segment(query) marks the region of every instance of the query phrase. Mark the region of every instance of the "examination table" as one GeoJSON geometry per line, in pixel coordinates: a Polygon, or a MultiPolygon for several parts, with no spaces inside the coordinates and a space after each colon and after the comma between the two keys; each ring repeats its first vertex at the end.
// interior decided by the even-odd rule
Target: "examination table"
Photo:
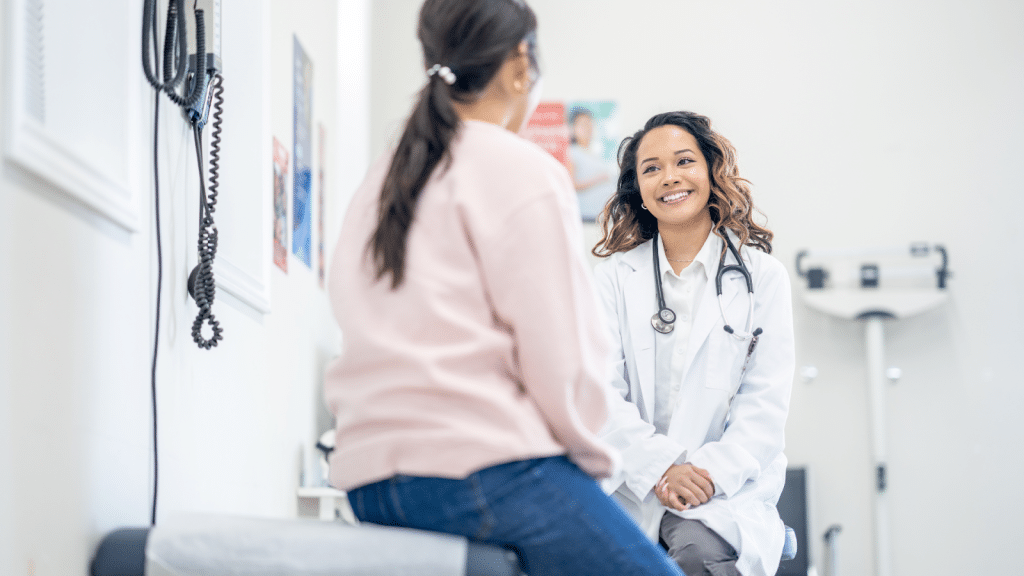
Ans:
{"type": "Polygon", "coordinates": [[[208,515],[175,516],[153,528],[131,528],[116,530],[102,540],[91,565],[91,576],[453,576],[515,576],[520,574],[517,556],[506,549],[469,542],[464,538],[416,530],[303,519],[296,520],[248,518],[208,515]]]}
{"type": "MultiPolygon", "coordinates": [[[[464,538],[416,530],[300,519],[295,520],[248,518],[208,515],[179,515],[153,528],[130,528],[115,530],[103,539],[92,562],[91,576],[467,576],[520,576],[518,560],[514,553],[501,548],[469,542],[464,538]]],[[[795,534],[788,526],[783,559],[793,559],[797,547],[795,534]]]]}

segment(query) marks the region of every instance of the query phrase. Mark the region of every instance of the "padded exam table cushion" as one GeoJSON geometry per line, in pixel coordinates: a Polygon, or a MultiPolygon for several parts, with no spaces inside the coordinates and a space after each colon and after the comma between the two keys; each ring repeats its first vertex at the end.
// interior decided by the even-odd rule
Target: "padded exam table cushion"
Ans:
{"type": "Polygon", "coordinates": [[[512,576],[518,573],[511,553],[495,548],[469,544],[464,538],[409,529],[383,527],[370,524],[355,526],[335,522],[250,518],[209,515],[179,515],[149,530],[143,543],[143,530],[128,530],[112,534],[101,545],[93,566],[93,576],[140,576],[124,567],[142,563],[141,559],[125,558],[144,551],[145,576],[443,576],[481,575],[512,576]]]}

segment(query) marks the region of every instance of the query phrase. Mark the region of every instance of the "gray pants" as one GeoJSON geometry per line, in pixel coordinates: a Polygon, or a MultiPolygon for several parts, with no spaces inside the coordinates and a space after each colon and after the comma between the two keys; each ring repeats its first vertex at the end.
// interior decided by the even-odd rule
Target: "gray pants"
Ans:
{"type": "Polygon", "coordinates": [[[665,513],[660,528],[660,543],[677,563],[687,576],[741,576],[736,567],[738,555],[736,550],[716,533],[697,520],[684,519],[671,513],[665,513]]]}

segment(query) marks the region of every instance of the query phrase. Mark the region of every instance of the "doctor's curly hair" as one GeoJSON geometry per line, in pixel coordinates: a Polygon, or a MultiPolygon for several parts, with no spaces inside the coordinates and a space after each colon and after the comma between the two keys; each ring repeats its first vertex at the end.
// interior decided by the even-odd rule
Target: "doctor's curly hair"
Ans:
{"type": "Polygon", "coordinates": [[[708,203],[714,234],[721,236],[720,228],[724,226],[734,232],[740,240],[740,244],[754,247],[770,254],[773,232],[752,221],[755,210],[748,181],[739,176],[734,148],[728,140],[713,130],[708,117],[685,111],[660,113],[651,118],[641,130],[623,140],[618,151],[620,173],[615,194],[610,198],[597,221],[604,235],[591,252],[597,257],[608,257],[615,253],[628,251],[652,238],[657,230],[657,220],[649,211],[643,210],[637,174],[637,155],[639,146],[644,136],[653,129],[667,125],[677,126],[694,136],[709,166],[710,196],[708,203]]]}

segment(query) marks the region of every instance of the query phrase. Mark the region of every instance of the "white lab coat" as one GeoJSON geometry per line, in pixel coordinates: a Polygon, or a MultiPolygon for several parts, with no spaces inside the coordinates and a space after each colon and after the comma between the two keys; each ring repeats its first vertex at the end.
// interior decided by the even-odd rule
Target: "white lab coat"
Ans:
{"type": "MultiPolygon", "coordinates": [[[[667,435],[656,434],[653,424],[655,380],[661,376],[655,361],[657,340],[650,318],[658,311],[650,241],[624,253],[617,253],[595,268],[595,277],[614,349],[611,381],[616,393],[602,437],[622,452],[622,470],[603,484],[635,518],[650,537],[657,541],[661,518],[666,511],[651,490],[670,465],[688,462],[709,471],[717,489],[711,501],[677,514],[702,521],[740,551],[737,567],[744,576],[771,576],[777,571],[784,539],[784,527],[775,508],[785,480],[784,428],[789,406],[795,361],[790,281],[784,266],[776,259],[754,248],[744,247],[741,254],[752,276],[754,288],[754,328],[764,328],[746,371],[743,367],[750,340],[741,341],[725,332],[716,292],[717,259],[708,273],[707,285],[695,311],[677,403],[667,435]]],[[[740,331],[745,330],[749,305],[745,281],[738,271],[723,276],[723,298],[730,325],[740,331]]],[[[717,257],[724,242],[714,235],[713,254],[717,257]]]]}

